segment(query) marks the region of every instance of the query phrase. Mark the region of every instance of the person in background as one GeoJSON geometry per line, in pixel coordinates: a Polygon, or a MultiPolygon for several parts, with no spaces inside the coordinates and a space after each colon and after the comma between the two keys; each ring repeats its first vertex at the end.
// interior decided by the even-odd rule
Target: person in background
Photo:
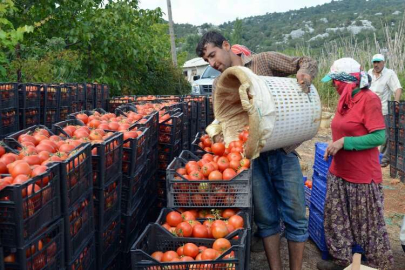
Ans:
{"type": "Polygon", "coordinates": [[[381,102],[377,95],[368,89],[371,80],[366,72],[361,71],[360,63],[351,58],[343,58],[334,62],[328,75],[323,78],[323,82],[332,81],[335,88],[340,95],[335,116],[331,124],[333,143],[329,144],[325,152],[325,161],[329,156],[333,156],[327,179],[327,191],[324,209],[324,224],[325,238],[329,253],[335,261],[319,261],[317,267],[321,270],[342,270],[351,263],[360,265],[360,258],[364,259],[369,266],[381,269],[390,269],[393,265],[393,257],[385,224],[384,215],[384,203],[382,183],[382,172],[379,163],[379,155],[378,148],[385,140],[385,128],[384,119],[381,108],[381,102]]]}
{"type": "MultiPolygon", "coordinates": [[[[275,270],[282,270],[280,251],[280,218],[285,224],[285,236],[288,242],[290,269],[301,270],[305,242],[308,238],[303,177],[297,154],[294,149],[299,146],[293,146],[262,153],[253,162],[253,189],[254,219],[263,242],[270,269],[275,270]]],[[[234,53],[229,42],[219,33],[212,31],[203,35],[196,48],[196,53],[221,73],[231,66],[244,66],[250,69],[259,76],[273,76],[284,77],[295,74],[298,82],[305,93],[309,93],[312,80],[318,73],[317,61],[307,57],[292,57],[275,52],[265,52],[249,56],[243,53],[239,55],[234,53]]],[[[215,90],[216,80],[213,85],[213,93],[215,90]]]]}
{"type": "Polygon", "coordinates": [[[372,57],[373,69],[368,70],[368,73],[372,79],[370,90],[374,92],[380,98],[382,105],[382,112],[384,116],[385,120],[386,130],[386,138],[384,143],[381,147],[380,151],[383,155],[381,163],[381,167],[386,167],[389,163],[389,159],[388,130],[388,103],[391,99],[393,94],[396,102],[399,102],[402,92],[402,88],[399,79],[394,71],[385,67],[385,57],[381,54],[377,54],[372,57]]]}

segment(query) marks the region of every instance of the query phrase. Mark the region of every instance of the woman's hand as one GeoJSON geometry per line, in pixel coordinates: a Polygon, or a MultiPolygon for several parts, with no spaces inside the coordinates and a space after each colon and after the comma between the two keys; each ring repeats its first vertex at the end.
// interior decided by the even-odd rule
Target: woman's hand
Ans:
{"type": "Polygon", "coordinates": [[[342,138],[328,145],[328,146],[325,152],[324,158],[325,162],[329,158],[327,157],[336,155],[337,152],[343,148],[344,144],[344,137],[342,137],[342,138]]]}

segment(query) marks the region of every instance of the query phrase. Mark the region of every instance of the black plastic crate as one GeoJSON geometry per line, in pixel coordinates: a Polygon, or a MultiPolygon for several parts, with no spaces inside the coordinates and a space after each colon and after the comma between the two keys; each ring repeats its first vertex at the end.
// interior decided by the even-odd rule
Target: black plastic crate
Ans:
{"type": "Polygon", "coordinates": [[[123,182],[121,200],[121,209],[123,214],[130,215],[139,204],[140,200],[144,198],[145,188],[147,185],[146,164],[135,176],[130,177],[123,175],[123,182]]]}
{"type": "Polygon", "coordinates": [[[71,92],[71,88],[66,85],[63,84],[59,86],[59,93],[60,91],[59,98],[59,106],[66,107],[72,106],[71,105],[72,99],[71,92]]]}
{"type": "Polygon", "coordinates": [[[41,108],[58,108],[60,105],[59,101],[60,95],[60,89],[58,85],[48,84],[50,85],[45,84],[44,87],[40,88],[41,92],[41,108]]]}
{"type": "Polygon", "coordinates": [[[118,108],[123,105],[126,104],[133,102],[136,99],[132,96],[122,96],[118,97],[114,97],[110,98],[106,101],[107,103],[107,110],[112,113],[115,113],[118,108]]]}
{"type": "Polygon", "coordinates": [[[122,179],[122,175],[118,174],[115,179],[111,183],[107,185],[102,189],[95,188],[93,191],[94,202],[95,224],[95,229],[99,231],[103,231],[106,227],[112,220],[116,214],[116,213],[120,212],[121,206],[121,197],[122,179]]]}
{"type": "Polygon", "coordinates": [[[398,171],[396,167],[390,166],[390,177],[392,178],[396,178],[398,174],[398,171]]]}
{"type": "Polygon", "coordinates": [[[33,107],[29,108],[19,109],[19,127],[20,129],[24,129],[35,125],[39,125],[40,124],[41,116],[41,112],[40,107],[33,107]]]}
{"type": "Polygon", "coordinates": [[[111,270],[124,269],[120,266],[122,266],[121,257],[121,252],[119,252],[115,255],[116,256],[112,258],[111,262],[107,263],[107,265],[103,265],[103,270],[111,270]]]}
{"type": "Polygon", "coordinates": [[[88,239],[90,235],[94,234],[94,219],[93,192],[90,188],[86,194],[85,194],[70,207],[67,212],[64,216],[65,232],[65,251],[66,261],[72,261],[80,252],[83,246],[83,243],[88,239]]]}
{"type": "Polygon", "coordinates": [[[217,259],[210,261],[201,261],[179,262],[162,263],[155,260],[149,255],[158,250],[164,252],[170,250],[177,250],[177,248],[187,243],[193,243],[199,246],[204,246],[211,248],[215,240],[216,239],[184,238],[176,237],[163,228],[155,224],[149,224],[145,230],[139,238],[134,244],[131,249],[131,257],[132,269],[147,269],[155,267],[159,268],[170,267],[176,267],[176,269],[188,268],[192,265],[199,267],[208,267],[214,269],[227,269],[227,267],[221,267],[218,265],[229,265],[232,269],[236,269],[240,270],[245,269],[245,265],[246,255],[245,251],[246,245],[246,231],[236,231],[227,237],[231,243],[231,248],[223,252],[217,259]],[[234,258],[224,259],[225,256],[232,252],[234,253],[234,258]],[[235,236],[238,236],[238,239],[231,239],[235,236]]]}
{"type": "Polygon", "coordinates": [[[60,121],[64,121],[68,119],[69,114],[71,114],[71,106],[63,106],[59,107],[59,116],[58,120],[60,121]]]}
{"type": "Polygon", "coordinates": [[[395,128],[399,127],[399,123],[401,120],[402,118],[402,125],[404,125],[405,123],[405,115],[398,116],[394,115],[388,115],[388,127],[395,128]]]}
{"type": "Polygon", "coordinates": [[[91,234],[86,241],[83,241],[82,245],[78,253],[71,261],[67,263],[66,268],[66,270],[89,270],[96,269],[96,257],[95,242],[95,238],[94,233],[91,233],[91,234]]]}
{"type": "MultiPolygon", "coordinates": [[[[73,102],[75,101],[84,100],[84,92],[85,91],[81,91],[80,95],[79,93],[79,84],[77,83],[68,83],[63,86],[70,88],[71,101],[73,102]],[[82,95],[80,99],[79,96],[81,95],[82,95]]],[[[83,90],[83,86],[82,89],[83,90]]]]}
{"type": "Polygon", "coordinates": [[[85,86],[85,96],[86,100],[90,100],[93,101],[94,99],[94,93],[95,85],[91,83],[86,83],[85,86]]]}
{"type": "Polygon", "coordinates": [[[85,102],[83,101],[72,101],[71,110],[71,112],[77,112],[85,110],[85,102]]]}
{"type": "Polygon", "coordinates": [[[11,133],[16,132],[19,130],[19,114],[18,109],[12,108],[8,109],[0,109],[0,138],[5,136],[11,133]]]}
{"type": "Polygon", "coordinates": [[[400,155],[397,155],[396,166],[397,169],[400,170],[405,171],[405,157],[400,155]]]}
{"type": "Polygon", "coordinates": [[[61,180],[62,208],[62,213],[67,213],[74,203],[75,203],[85,194],[92,188],[92,184],[91,145],[88,143],[79,146],[74,150],[66,160],[60,162],[61,180]]]}
{"type": "Polygon", "coordinates": [[[104,142],[95,144],[92,145],[92,159],[93,181],[93,187],[101,188],[110,183],[117,175],[121,173],[122,169],[122,155],[123,133],[118,132],[106,139],[104,142]]]}
{"type": "Polygon", "coordinates": [[[191,160],[196,160],[200,159],[189,151],[183,151],[180,157],[174,159],[167,169],[167,176],[166,176],[168,200],[168,207],[174,208],[179,207],[219,207],[252,208],[252,169],[242,171],[232,179],[227,181],[189,181],[175,171],[179,168],[184,167],[187,162],[191,160]]]}
{"type": "Polygon", "coordinates": [[[96,231],[95,236],[96,234],[96,243],[97,265],[97,269],[102,269],[106,265],[112,261],[119,253],[121,249],[120,246],[121,219],[121,212],[117,212],[116,215],[109,224],[106,225],[106,228],[101,231],[96,231]]]}
{"type": "Polygon", "coordinates": [[[398,142],[391,140],[389,140],[388,143],[389,150],[391,154],[396,154],[404,156],[405,154],[405,150],[404,145],[398,143],[398,142]]]}
{"type": "Polygon", "coordinates": [[[94,104],[92,100],[86,100],[85,107],[86,110],[91,110],[95,108],[94,104]]]}
{"type": "Polygon", "coordinates": [[[121,215],[121,243],[122,251],[128,252],[135,241],[145,228],[150,221],[147,218],[148,209],[154,205],[151,203],[155,203],[155,199],[151,200],[153,196],[150,198],[144,198],[140,203],[130,215],[121,215]]]}
{"type": "Polygon", "coordinates": [[[94,100],[97,101],[101,101],[103,98],[103,85],[101,84],[95,83],[94,86],[94,100]]]}
{"type": "Polygon", "coordinates": [[[394,167],[397,168],[397,155],[393,154],[390,154],[389,159],[389,164],[394,167]]]}
{"type": "Polygon", "coordinates": [[[59,219],[58,221],[44,228],[45,229],[28,243],[28,244],[21,248],[4,248],[4,255],[5,259],[15,261],[12,263],[5,263],[5,269],[17,269],[21,270],[42,269],[62,269],[64,266],[64,228],[62,219],[59,219]]]}
{"type": "Polygon", "coordinates": [[[129,138],[123,142],[122,169],[123,174],[127,176],[133,176],[142,168],[146,161],[146,157],[149,137],[149,128],[141,127],[136,129],[143,132],[135,139],[129,138]]]}
{"type": "Polygon", "coordinates": [[[0,83],[0,107],[1,109],[10,108],[18,108],[18,84],[16,83],[0,83]]]}
{"type": "Polygon", "coordinates": [[[0,191],[0,236],[1,242],[4,247],[21,248],[32,240],[35,235],[51,223],[61,217],[60,179],[59,164],[54,164],[48,165],[48,170],[43,174],[37,176],[19,185],[9,185],[0,191]]]}
{"type": "Polygon", "coordinates": [[[38,108],[40,107],[41,99],[41,88],[44,86],[39,84],[35,84],[23,83],[25,84],[20,84],[18,85],[19,107],[21,109],[27,108],[31,108],[33,107],[38,108]]]}
{"type": "Polygon", "coordinates": [[[11,149],[18,150],[18,151],[22,149],[22,147],[18,141],[19,136],[25,134],[31,134],[35,132],[35,131],[39,129],[43,129],[47,131],[50,135],[54,135],[54,133],[45,126],[43,125],[36,125],[13,133],[8,135],[4,140],[4,144],[5,142],[11,149]]]}
{"type": "Polygon", "coordinates": [[[191,141],[190,151],[194,154],[199,157],[201,157],[205,154],[210,153],[208,154],[213,154],[212,152],[208,152],[203,149],[200,144],[201,143],[200,139],[203,134],[202,132],[198,132],[195,136],[192,142],[191,141]]]}
{"type": "Polygon", "coordinates": [[[59,109],[57,108],[41,108],[41,118],[40,123],[43,125],[47,126],[48,128],[52,128],[52,125],[58,122],[59,120],[59,109]]]}

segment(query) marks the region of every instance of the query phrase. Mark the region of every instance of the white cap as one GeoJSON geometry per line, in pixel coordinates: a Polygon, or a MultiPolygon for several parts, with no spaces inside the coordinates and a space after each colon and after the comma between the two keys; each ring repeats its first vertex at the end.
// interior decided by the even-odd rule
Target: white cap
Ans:
{"type": "Polygon", "coordinates": [[[380,54],[375,54],[372,58],[372,62],[378,62],[385,61],[385,59],[384,55],[380,54]]]}

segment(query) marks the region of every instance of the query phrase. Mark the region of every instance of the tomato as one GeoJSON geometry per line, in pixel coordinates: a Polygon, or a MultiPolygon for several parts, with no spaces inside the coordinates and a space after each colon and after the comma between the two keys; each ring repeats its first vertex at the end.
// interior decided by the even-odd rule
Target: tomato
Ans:
{"type": "Polygon", "coordinates": [[[95,130],[91,131],[89,135],[89,139],[93,141],[96,140],[102,140],[103,136],[101,133],[95,130]]]}
{"type": "MultiPolygon", "coordinates": [[[[194,261],[194,259],[192,257],[188,256],[184,256],[179,260],[182,261],[194,261]]],[[[190,267],[189,269],[194,269],[190,267]]]]}
{"type": "Polygon", "coordinates": [[[240,162],[237,160],[231,160],[229,163],[229,167],[234,170],[236,171],[238,170],[240,166],[240,162]]]}
{"type": "Polygon", "coordinates": [[[8,171],[6,164],[2,161],[0,161],[0,174],[6,174],[8,171]]]}
{"type": "Polygon", "coordinates": [[[240,161],[240,165],[243,167],[250,168],[250,160],[246,158],[244,158],[240,161]]]}
{"type": "Polygon", "coordinates": [[[73,134],[73,138],[74,137],[77,139],[84,138],[88,138],[89,136],[89,132],[88,132],[84,130],[78,130],[80,129],[76,130],[73,134]]]}
{"type": "Polygon", "coordinates": [[[38,157],[41,159],[41,163],[48,159],[50,155],[50,152],[46,151],[42,151],[38,153],[38,157]]]}
{"type": "Polygon", "coordinates": [[[18,159],[18,156],[14,154],[10,153],[7,153],[3,155],[0,159],[0,161],[2,161],[6,166],[12,163],[18,159]]]}
{"type": "Polygon", "coordinates": [[[47,139],[49,137],[40,134],[36,134],[35,136],[34,134],[34,138],[36,142],[34,143],[37,145],[42,141],[47,139]]]}
{"type": "Polygon", "coordinates": [[[184,206],[188,204],[189,202],[190,197],[189,194],[183,193],[178,193],[180,194],[175,194],[175,201],[180,205],[184,206]]]}
{"type": "Polygon", "coordinates": [[[88,127],[93,128],[98,128],[98,126],[99,126],[101,122],[98,120],[94,119],[90,121],[87,125],[88,127]]]}
{"type": "Polygon", "coordinates": [[[210,161],[213,161],[213,155],[208,153],[207,153],[203,155],[202,159],[210,161]]]}
{"type": "Polygon", "coordinates": [[[178,251],[176,251],[179,256],[183,256],[184,254],[184,246],[180,246],[177,250],[178,251]]]}
{"type": "Polygon", "coordinates": [[[231,225],[228,223],[226,223],[227,228],[229,233],[233,233],[231,232],[235,231],[235,227],[231,225]]]}
{"type": "Polygon", "coordinates": [[[193,258],[195,258],[199,253],[199,251],[198,246],[193,243],[187,243],[184,245],[183,252],[185,256],[189,256],[193,258]]]}
{"type": "Polygon", "coordinates": [[[203,150],[207,152],[212,152],[212,149],[209,147],[205,147],[203,150]]]}
{"type": "Polygon", "coordinates": [[[226,209],[223,211],[221,216],[224,218],[228,219],[233,216],[236,215],[236,211],[233,209],[227,208],[229,209],[226,209]]]}
{"type": "Polygon", "coordinates": [[[200,167],[200,168],[204,165],[210,162],[211,161],[209,161],[205,159],[202,159],[197,162],[197,163],[200,167]]]}
{"type": "MultiPolygon", "coordinates": [[[[31,176],[34,177],[42,174],[47,172],[48,168],[47,166],[42,165],[40,166],[39,166],[34,169],[33,170],[31,176]]],[[[47,185],[49,181],[49,177],[43,177],[42,180],[42,184],[40,179],[35,183],[38,185],[42,187],[47,185]]]]}
{"type": "Polygon", "coordinates": [[[109,130],[112,130],[117,131],[119,127],[119,124],[116,122],[111,122],[108,124],[109,130]]]}
{"type": "Polygon", "coordinates": [[[191,181],[198,181],[203,179],[203,175],[200,171],[194,170],[196,171],[192,171],[189,175],[191,181]]]}
{"type": "Polygon", "coordinates": [[[230,153],[229,153],[227,157],[228,157],[228,160],[235,160],[239,161],[243,158],[242,157],[240,153],[232,152],[230,153]]]}
{"type": "Polygon", "coordinates": [[[173,260],[175,258],[179,258],[178,254],[174,251],[170,250],[171,251],[168,251],[163,254],[161,262],[169,262],[173,260]]]}
{"type": "Polygon", "coordinates": [[[4,155],[6,152],[4,147],[0,145],[0,157],[4,155]]]}
{"type": "Polygon", "coordinates": [[[185,211],[181,214],[183,221],[187,221],[194,220],[197,218],[197,213],[195,213],[191,211],[185,211]]]}
{"type": "Polygon", "coordinates": [[[176,170],[177,173],[181,175],[186,175],[187,173],[186,169],[184,168],[180,168],[176,170]]]}
{"type": "Polygon", "coordinates": [[[244,221],[242,217],[238,215],[235,215],[231,216],[228,220],[228,224],[232,225],[235,229],[243,228],[244,224],[244,221]]]}
{"type": "Polygon", "coordinates": [[[212,164],[214,168],[214,170],[218,170],[219,168],[217,162],[211,161],[210,164],[212,164]]]}
{"type": "Polygon", "coordinates": [[[198,238],[208,238],[208,228],[205,226],[200,224],[196,224],[193,229],[192,236],[198,238]]]}
{"type": "Polygon", "coordinates": [[[182,222],[176,226],[176,232],[177,236],[182,237],[190,237],[192,234],[192,226],[187,222],[182,222]]]}
{"type": "Polygon", "coordinates": [[[223,180],[230,180],[236,176],[237,175],[234,169],[228,168],[224,170],[223,175],[223,180]]]}
{"type": "Polygon", "coordinates": [[[189,174],[193,171],[195,170],[199,171],[200,169],[200,167],[196,161],[190,161],[186,164],[185,168],[188,174],[189,174]]]}
{"type": "Polygon", "coordinates": [[[166,221],[171,227],[175,227],[184,220],[181,214],[175,211],[172,211],[166,215],[166,221]]]}
{"type": "Polygon", "coordinates": [[[208,248],[204,250],[201,254],[201,259],[204,260],[214,260],[220,255],[218,251],[214,249],[208,248]]]}
{"type": "Polygon", "coordinates": [[[163,252],[159,251],[157,251],[153,253],[152,252],[151,257],[160,262],[162,261],[163,256],[163,252]]]}
{"type": "Polygon", "coordinates": [[[43,162],[41,158],[37,155],[33,155],[29,156],[25,156],[22,160],[26,161],[28,164],[32,166],[33,165],[38,165],[42,163],[43,162]]]}
{"type": "Polygon", "coordinates": [[[202,141],[205,148],[206,147],[210,147],[212,144],[212,142],[210,138],[206,138],[202,141]]]}
{"type": "Polygon", "coordinates": [[[215,181],[222,180],[223,178],[223,176],[221,172],[217,170],[216,170],[214,171],[213,171],[209,174],[208,179],[211,181],[215,181]]]}
{"type": "MultiPolygon", "coordinates": [[[[11,165],[15,164],[13,163],[9,165],[9,170],[9,171],[12,177],[14,178],[19,175],[25,175],[27,176],[31,174],[32,170],[30,166],[27,162],[23,161],[20,161],[19,163],[14,165],[15,166],[10,166],[11,165]]],[[[17,162],[19,161],[14,162],[16,163],[17,162]]]]}
{"type": "Polygon", "coordinates": [[[224,221],[220,220],[215,220],[217,221],[214,221],[211,227],[213,237],[217,239],[220,238],[222,238],[229,234],[229,232],[226,225],[224,221]]]}
{"type": "Polygon", "coordinates": [[[211,147],[212,152],[216,155],[218,156],[222,156],[225,151],[225,145],[222,143],[214,143],[211,147]]]}
{"type": "Polygon", "coordinates": [[[220,238],[216,240],[215,241],[213,245],[213,249],[217,250],[221,255],[222,253],[232,247],[230,241],[224,238],[220,238]]]}
{"type": "Polygon", "coordinates": [[[81,121],[85,124],[87,124],[88,120],[88,116],[87,115],[83,113],[84,114],[78,114],[77,113],[76,118],[81,121]]]}
{"type": "Polygon", "coordinates": [[[211,172],[215,170],[215,167],[210,163],[206,163],[208,164],[203,165],[201,169],[202,174],[207,177],[208,176],[209,176],[211,172]]]}
{"type": "Polygon", "coordinates": [[[4,258],[4,262],[7,263],[15,263],[16,261],[15,253],[11,253],[11,254],[5,257],[4,258]]]}
{"type": "Polygon", "coordinates": [[[220,171],[224,171],[225,169],[229,168],[229,161],[227,157],[220,157],[218,160],[218,166],[220,171]]]}
{"type": "Polygon", "coordinates": [[[53,146],[46,144],[40,143],[42,144],[37,145],[36,148],[36,149],[38,153],[44,151],[46,151],[50,153],[55,153],[56,151],[56,150],[53,146]]]}

